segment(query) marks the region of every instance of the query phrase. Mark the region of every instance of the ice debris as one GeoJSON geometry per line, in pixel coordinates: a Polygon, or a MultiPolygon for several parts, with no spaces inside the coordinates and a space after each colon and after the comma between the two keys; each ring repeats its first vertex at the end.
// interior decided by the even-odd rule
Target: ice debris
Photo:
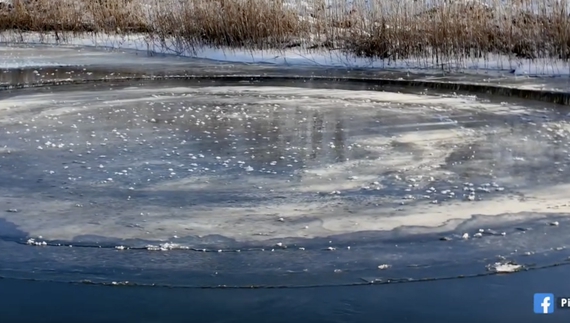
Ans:
{"type": "Polygon", "coordinates": [[[35,246],[47,246],[47,243],[44,241],[37,241],[33,238],[31,238],[26,241],[27,246],[28,245],[35,246]]]}
{"type": "Polygon", "coordinates": [[[160,251],[179,250],[186,250],[190,249],[189,247],[178,244],[170,243],[164,243],[157,246],[158,245],[147,245],[145,248],[150,251],[160,251]]]}
{"type": "Polygon", "coordinates": [[[497,262],[493,264],[488,265],[487,268],[488,270],[493,271],[499,273],[511,273],[519,271],[523,268],[523,266],[511,261],[507,261],[509,262],[497,262]]]}

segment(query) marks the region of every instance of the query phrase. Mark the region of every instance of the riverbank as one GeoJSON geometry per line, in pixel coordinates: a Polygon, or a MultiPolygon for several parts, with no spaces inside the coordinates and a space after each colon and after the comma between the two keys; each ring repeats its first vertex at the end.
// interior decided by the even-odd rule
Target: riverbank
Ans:
{"type": "Polygon", "coordinates": [[[400,2],[388,0],[360,1],[353,2],[312,0],[307,2],[251,0],[235,1],[155,1],[149,0],[61,1],[54,7],[50,0],[36,0],[31,3],[19,2],[0,10],[0,39],[4,42],[93,45],[117,48],[135,48],[161,53],[243,62],[407,69],[427,69],[447,71],[468,70],[499,70],[508,73],[532,75],[567,75],[570,71],[567,61],[570,51],[570,22],[567,16],[567,8],[552,0],[538,2],[513,0],[480,2],[476,1],[448,4],[442,0],[400,2]]]}

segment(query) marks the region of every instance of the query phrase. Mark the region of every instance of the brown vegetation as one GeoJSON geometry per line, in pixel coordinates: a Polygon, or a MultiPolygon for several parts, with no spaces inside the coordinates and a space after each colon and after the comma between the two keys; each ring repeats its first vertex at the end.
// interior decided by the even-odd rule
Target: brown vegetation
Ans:
{"type": "Polygon", "coordinates": [[[324,0],[308,0],[309,6],[303,6],[300,1],[284,0],[14,0],[12,5],[0,5],[0,30],[27,31],[62,34],[69,33],[90,33],[122,34],[143,33],[156,40],[165,42],[171,40],[190,49],[201,46],[232,47],[255,49],[281,49],[297,46],[305,48],[335,48],[361,56],[395,60],[409,58],[432,60],[437,63],[451,59],[456,60],[485,57],[492,53],[532,59],[542,57],[566,60],[570,58],[570,22],[565,1],[553,0],[490,0],[486,3],[466,0],[370,0],[371,5],[359,0],[349,7],[341,0],[337,0],[339,5],[327,7],[324,0]]]}

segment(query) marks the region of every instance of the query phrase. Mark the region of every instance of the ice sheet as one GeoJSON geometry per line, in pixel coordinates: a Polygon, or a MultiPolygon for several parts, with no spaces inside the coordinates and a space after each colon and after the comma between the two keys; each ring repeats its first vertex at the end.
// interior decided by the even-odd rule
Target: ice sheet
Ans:
{"type": "Polygon", "coordinates": [[[310,238],[372,230],[392,230],[403,226],[424,227],[426,231],[453,229],[456,224],[477,214],[487,215],[533,211],[541,218],[555,206],[557,212],[568,211],[564,193],[567,189],[567,117],[555,110],[532,110],[516,104],[483,102],[472,97],[450,97],[370,91],[349,91],[340,89],[272,86],[186,86],[180,84],[88,89],[74,88],[62,93],[25,93],[0,101],[3,131],[1,164],[3,204],[19,212],[6,212],[0,216],[31,235],[48,239],[71,240],[79,236],[101,236],[125,239],[146,239],[167,241],[175,236],[198,236],[217,235],[243,242],[283,238],[310,238]]]}

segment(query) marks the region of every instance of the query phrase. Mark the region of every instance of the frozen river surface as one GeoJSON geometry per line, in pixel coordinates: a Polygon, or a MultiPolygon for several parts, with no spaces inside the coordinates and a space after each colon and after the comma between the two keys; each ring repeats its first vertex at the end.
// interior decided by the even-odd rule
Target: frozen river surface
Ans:
{"type": "MultiPolygon", "coordinates": [[[[450,277],[540,267],[567,260],[570,166],[570,118],[562,107],[541,103],[380,87],[361,83],[323,81],[244,81],[172,80],[168,81],[124,81],[5,91],[0,94],[0,213],[0,276],[68,281],[117,282],[185,286],[295,286],[349,284],[450,277]]],[[[135,68],[114,57],[106,68],[83,61],[80,67],[51,67],[36,63],[3,70],[2,81],[58,78],[54,75],[109,76],[109,70],[125,75],[136,74],[135,68]]],[[[238,66],[179,60],[167,66],[139,56],[147,71],[176,74],[176,69],[196,65],[195,69],[240,71],[238,66]]]]}

